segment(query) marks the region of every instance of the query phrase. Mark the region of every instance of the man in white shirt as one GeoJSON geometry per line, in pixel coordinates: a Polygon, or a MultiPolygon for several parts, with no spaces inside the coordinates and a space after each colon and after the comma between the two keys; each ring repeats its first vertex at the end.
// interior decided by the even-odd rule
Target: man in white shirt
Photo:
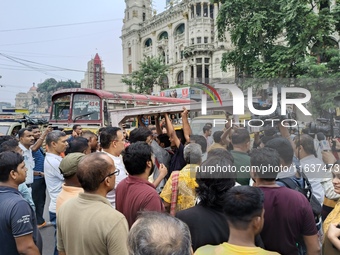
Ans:
{"type": "Polygon", "coordinates": [[[67,141],[67,137],[65,133],[61,131],[55,130],[48,134],[46,138],[46,143],[48,147],[48,151],[45,158],[44,165],[45,177],[47,189],[50,196],[50,203],[49,208],[50,218],[51,222],[56,223],[52,220],[55,218],[56,206],[56,200],[58,195],[61,190],[62,182],[63,184],[64,179],[59,169],[59,166],[62,159],[63,158],[59,155],[65,151],[68,145],[67,141]]]}
{"type": "Polygon", "coordinates": [[[313,193],[322,206],[324,200],[325,192],[323,187],[321,183],[322,180],[327,177],[327,173],[326,168],[324,162],[316,157],[316,153],[315,151],[313,138],[308,135],[302,135],[300,136],[296,136],[294,141],[295,145],[295,154],[300,160],[301,169],[302,169],[308,178],[313,190],[313,193]]]}
{"type": "Polygon", "coordinates": [[[204,150],[204,148],[202,148],[202,151],[207,150],[207,148],[208,148],[213,144],[212,133],[212,127],[208,122],[203,128],[203,135],[205,138],[207,142],[207,146],[204,150]]]}
{"type": "Polygon", "coordinates": [[[119,174],[116,177],[115,188],[109,192],[108,192],[106,197],[115,209],[115,190],[117,186],[121,181],[127,177],[127,173],[122,159],[121,153],[125,148],[125,138],[122,131],[119,127],[108,127],[103,131],[101,132],[100,137],[100,143],[102,148],[102,152],[106,153],[114,162],[115,167],[120,170],[119,174]]]}
{"type": "MultiPolygon", "coordinates": [[[[67,135],[63,132],[58,130],[55,130],[47,134],[46,140],[46,144],[48,147],[48,151],[45,158],[44,163],[44,170],[46,185],[50,197],[49,214],[50,218],[50,222],[55,226],[56,222],[56,201],[58,196],[61,191],[64,179],[59,169],[59,166],[62,159],[63,158],[59,155],[65,151],[68,145],[67,139],[67,135]]],[[[55,246],[54,254],[58,254],[55,246]]]]}
{"type": "Polygon", "coordinates": [[[32,130],[27,128],[24,128],[19,130],[18,134],[19,140],[19,146],[23,152],[24,162],[25,162],[25,166],[27,169],[27,174],[25,182],[31,194],[31,186],[34,180],[34,170],[33,170],[35,165],[33,155],[32,157],[32,152],[31,147],[34,143],[35,141],[32,130]]]}

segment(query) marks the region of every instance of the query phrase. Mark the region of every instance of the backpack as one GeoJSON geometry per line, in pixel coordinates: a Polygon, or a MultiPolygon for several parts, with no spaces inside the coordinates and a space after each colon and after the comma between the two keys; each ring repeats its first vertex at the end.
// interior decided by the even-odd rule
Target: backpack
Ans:
{"type": "Polygon", "coordinates": [[[281,183],[286,187],[297,191],[303,194],[308,200],[312,208],[312,209],[316,223],[320,222],[319,221],[319,217],[321,216],[322,208],[322,207],[317,199],[313,194],[311,185],[307,177],[303,171],[298,171],[299,175],[300,173],[300,178],[296,178],[295,176],[278,179],[276,181],[281,183]]]}

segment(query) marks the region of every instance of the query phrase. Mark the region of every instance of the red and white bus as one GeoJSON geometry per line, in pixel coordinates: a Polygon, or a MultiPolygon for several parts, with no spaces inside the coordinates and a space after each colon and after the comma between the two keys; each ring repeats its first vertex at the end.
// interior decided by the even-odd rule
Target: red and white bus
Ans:
{"type": "Polygon", "coordinates": [[[92,127],[95,129],[103,126],[107,126],[111,124],[110,115],[110,111],[115,111],[121,109],[149,106],[162,106],[172,104],[190,103],[190,99],[180,99],[168,97],[164,97],[123,92],[112,92],[101,90],[82,88],[74,88],[72,89],[65,89],[55,92],[52,96],[52,104],[49,123],[55,126],[64,127],[70,127],[76,124],[92,127]]]}

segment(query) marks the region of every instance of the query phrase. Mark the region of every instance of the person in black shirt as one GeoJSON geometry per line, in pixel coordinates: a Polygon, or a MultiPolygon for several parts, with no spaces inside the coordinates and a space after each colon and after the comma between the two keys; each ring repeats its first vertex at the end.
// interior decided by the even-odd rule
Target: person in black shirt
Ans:
{"type": "MultiPolygon", "coordinates": [[[[196,192],[199,202],[195,207],[180,211],[175,216],[186,223],[189,227],[192,239],[192,246],[194,251],[200,247],[207,244],[216,245],[227,241],[229,237],[229,227],[225,216],[223,212],[223,197],[228,190],[235,185],[235,174],[227,172],[216,172],[212,173],[203,171],[206,167],[215,166],[230,166],[231,162],[225,157],[211,157],[201,164],[200,169],[196,174],[196,181],[198,185],[196,192]]],[[[226,149],[225,152],[230,154],[226,149]]]]}
{"type": "Polygon", "coordinates": [[[25,182],[27,169],[26,169],[23,156],[18,153],[10,151],[6,151],[1,153],[0,154],[0,234],[0,241],[1,245],[0,254],[10,254],[14,255],[19,254],[41,254],[42,250],[42,242],[40,233],[37,227],[37,222],[35,214],[32,208],[27,201],[25,201],[18,190],[19,184],[25,182]]]}

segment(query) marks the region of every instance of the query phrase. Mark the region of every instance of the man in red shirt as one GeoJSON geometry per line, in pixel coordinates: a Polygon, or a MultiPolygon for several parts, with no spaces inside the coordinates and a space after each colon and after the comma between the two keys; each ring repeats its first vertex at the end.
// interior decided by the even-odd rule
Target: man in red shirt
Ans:
{"type": "Polygon", "coordinates": [[[164,212],[164,207],[162,201],[155,189],[154,185],[148,181],[148,177],[153,173],[154,165],[154,156],[152,153],[152,148],[145,142],[136,142],[127,147],[123,159],[124,164],[129,176],[119,183],[116,189],[116,209],[122,213],[126,218],[130,228],[137,218],[139,211],[151,211],[164,212]]]}

